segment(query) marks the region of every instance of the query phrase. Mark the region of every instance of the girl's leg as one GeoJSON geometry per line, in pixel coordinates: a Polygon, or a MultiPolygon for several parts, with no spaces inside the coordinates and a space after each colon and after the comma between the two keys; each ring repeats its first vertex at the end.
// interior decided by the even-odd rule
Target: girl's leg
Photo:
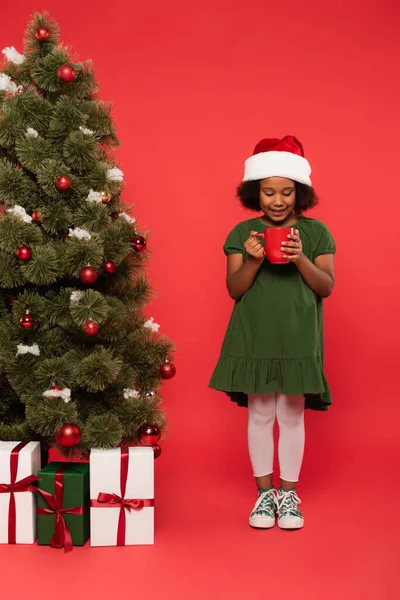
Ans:
{"type": "Polygon", "coordinates": [[[279,393],[277,397],[277,406],[276,411],[280,432],[278,451],[279,455],[282,487],[286,492],[296,488],[296,483],[298,482],[304,454],[305,437],[304,416],[304,409],[305,405],[304,396],[289,396],[279,393]]]}
{"type": "Polygon", "coordinates": [[[281,487],[278,493],[278,525],[285,529],[295,529],[302,528],[304,524],[304,519],[298,507],[300,502],[295,490],[299,478],[304,452],[305,439],[304,412],[305,403],[304,396],[287,396],[283,394],[278,394],[277,401],[277,418],[280,430],[279,447],[279,455],[281,475],[281,487]]]}
{"type": "Polygon", "coordinates": [[[267,490],[272,487],[272,480],[274,453],[274,447],[273,430],[276,417],[276,406],[277,396],[274,392],[273,394],[257,395],[249,395],[248,400],[248,442],[250,459],[258,488],[262,490],[267,490]]]}
{"type": "Polygon", "coordinates": [[[259,491],[257,500],[249,518],[250,526],[258,528],[268,529],[274,526],[276,521],[276,493],[272,486],[272,480],[274,449],[273,431],[276,414],[276,394],[266,395],[249,395],[249,405],[248,436],[249,452],[254,474],[259,491]]]}

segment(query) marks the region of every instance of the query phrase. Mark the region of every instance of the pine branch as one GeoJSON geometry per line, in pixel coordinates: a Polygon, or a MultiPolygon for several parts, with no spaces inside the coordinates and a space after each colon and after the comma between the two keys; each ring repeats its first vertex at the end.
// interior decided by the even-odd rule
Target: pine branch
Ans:
{"type": "Polygon", "coordinates": [[[82,440],[83,444],[90,448],[99,448],[103,449],[112,448],[119,446],[122,440],[123,429],[117,417],[106,412],[105,414],[92,416],[87,421],[83,431],[82,440]]]}
{"type": "Polygon", "coordinates": [[[51,52],[58,42],[60,33],[58,24],[55,19],[51,18],[49,12],[35,13],[32,20],[29,24],[26,31],[24,39],[24,54],[29,61],[34,61],[38,56],[45,55],[51,52]],[[49,31],[50,35],[48,41],[38,41],[35,34],[38,28],[43,27],[49,31]]]}
{"type": "Polygon", "coordinates": [[[113,351],[100,346],[98,346],[81,362],[77,376],[77,381],[80,386],[86,389],[90,392],[95,392],[103,390],[115,381],[122,366],[122,360],[115,358],[113,351]]]}
{"type": "Polygon", "coordinates": [[[63,399],[57,397],[45,399],[47,398],[32,398],[26,408],[26,412],[27,422],[32,429],[46,438],[53,438],[55,432],[65,423],[69,422],[78,423],[78,416],[74,402],[65,403],[63,399]]]}

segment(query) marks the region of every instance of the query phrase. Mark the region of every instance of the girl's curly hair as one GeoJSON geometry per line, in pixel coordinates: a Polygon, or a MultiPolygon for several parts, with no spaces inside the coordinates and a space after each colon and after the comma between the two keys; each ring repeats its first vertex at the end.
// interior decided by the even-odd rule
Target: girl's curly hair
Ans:
{"type": "MultiPolygon", "coordinates": [[[[260,180],[242,182],[237,188],[237,196],[244,207],[254,211],[260,211],[260,180]]],[[[319,200],[315,190],[310,186],[296,182],[294,182],[296,190],[296,200],[294,212],[298,215],[316,206],[319,200]]]]}

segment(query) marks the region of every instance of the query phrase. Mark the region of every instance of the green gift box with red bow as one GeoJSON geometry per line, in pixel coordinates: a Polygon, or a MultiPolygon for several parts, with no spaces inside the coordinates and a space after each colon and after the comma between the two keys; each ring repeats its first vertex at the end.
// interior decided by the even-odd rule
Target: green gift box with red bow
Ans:
{"type": "Polygon", "coordinates": [[[40,480],[38,484],[39,491],[38,498],[38,545],[49,545],[56,548],[64,547],[65,552],[71,551],[73,545],[80,546],[84,545],[89,538],[90,532],[89,497],[89,465],[87,464],[53,462],[49,464],[38,473],[40,480]]]}

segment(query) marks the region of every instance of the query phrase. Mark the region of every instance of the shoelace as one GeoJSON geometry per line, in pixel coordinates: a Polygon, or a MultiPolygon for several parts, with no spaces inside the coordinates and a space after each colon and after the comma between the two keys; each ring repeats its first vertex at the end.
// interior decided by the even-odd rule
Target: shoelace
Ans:
{"type": "Polygon", "coordinates": [[[276,500],[276,494],[275,490],[268,490],[260,494],[253,511],[253,514],[257,512],[265,512],[269,516],[274,516],[275,512],[275,507],[277,503],[276,500]]]}
{"type": "Polygon", "coordinates": [[[278,504],[278,510],[281,517],[291,515],[298,516],[300,513],[298,507],[301,501],[294,490],[280,493],[277,500],[278,504]]]}

